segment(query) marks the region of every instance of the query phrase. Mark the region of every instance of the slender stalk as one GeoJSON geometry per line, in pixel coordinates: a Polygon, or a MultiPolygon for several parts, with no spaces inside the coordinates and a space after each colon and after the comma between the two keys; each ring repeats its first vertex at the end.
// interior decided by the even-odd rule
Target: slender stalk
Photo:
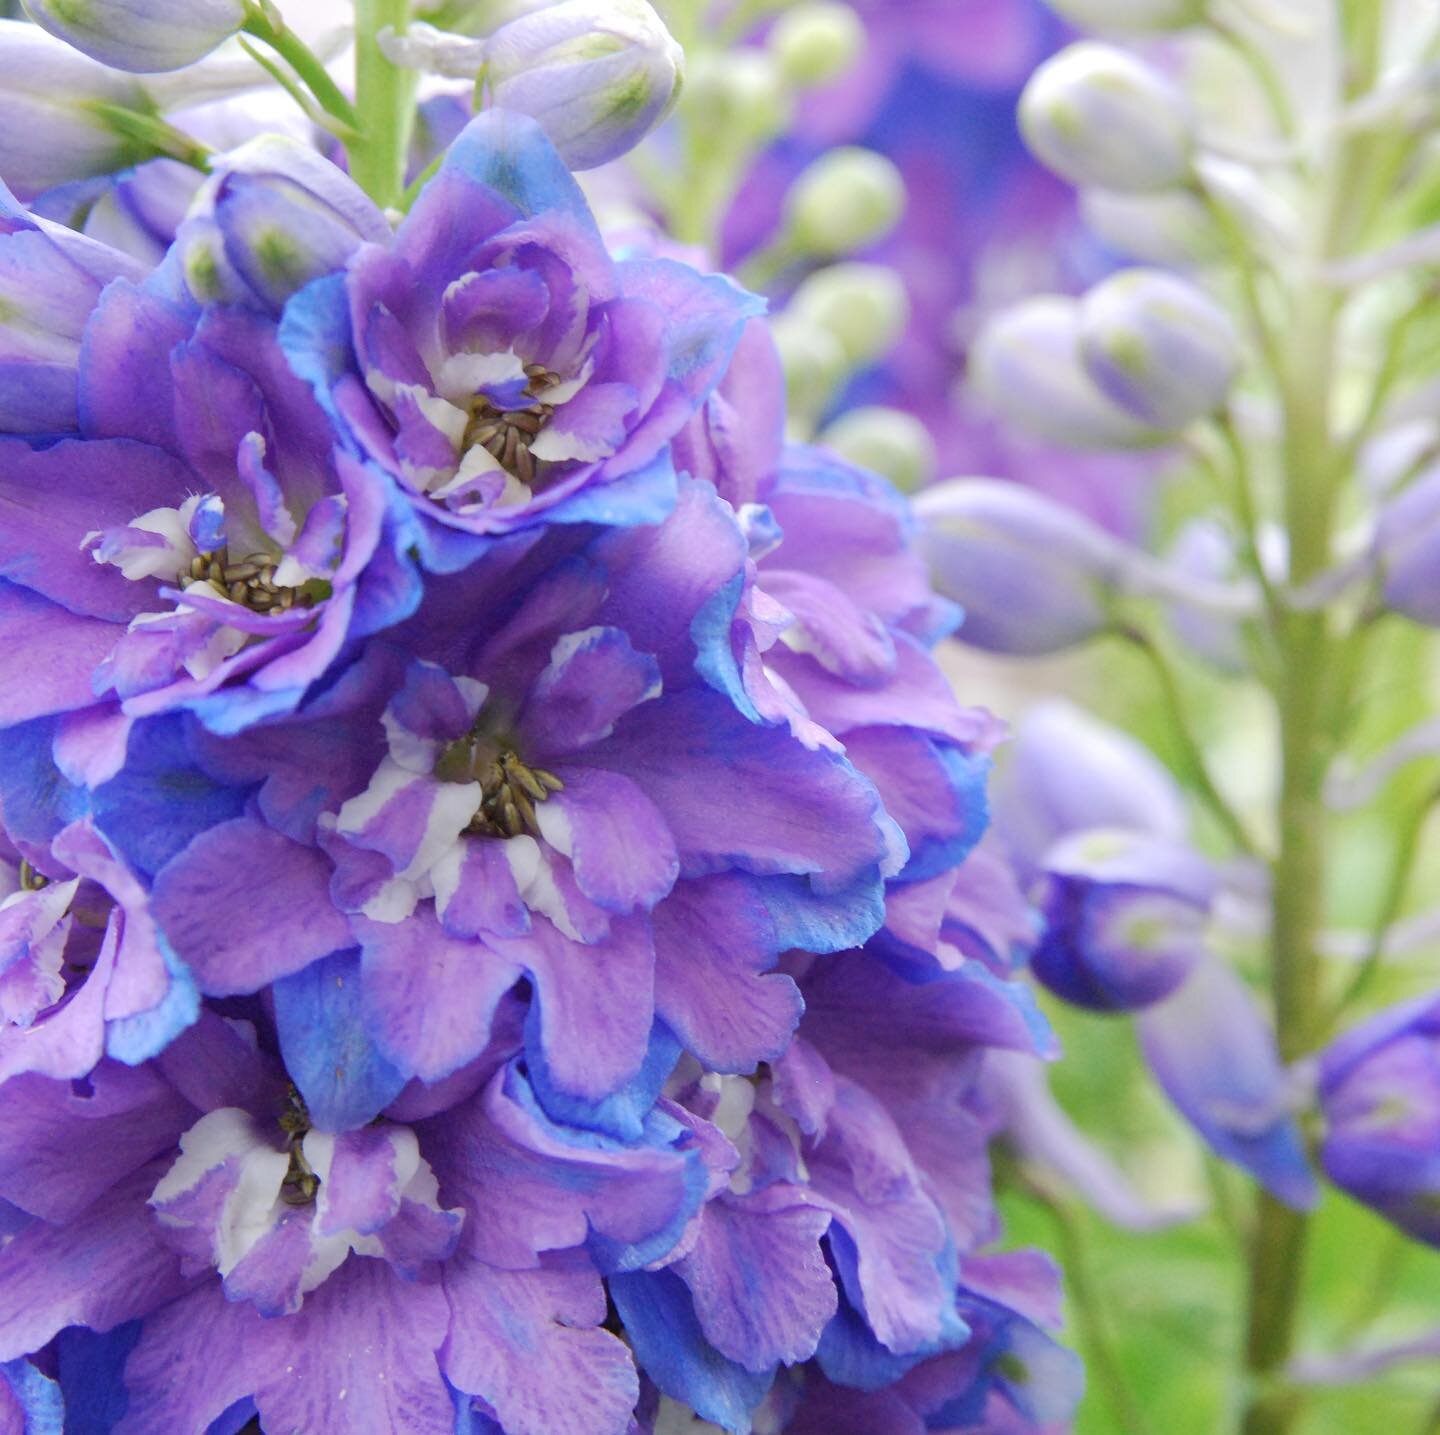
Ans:
{"type": "Polygon", "coordinates": [[[1187,780],[1223,827],[1230,838],[1244,853],[1256,854],[1256,844],[1236,812],[1215,783],[1198,740],[1191,729],[1185,701],[1174,672],[1164,652],[1147,632],[1132,624],[1119,624],[1112,630],[1145,656],[1153,672],[1169,721],[1169,730],[1180,747],[1180,757],[1187,780]]]}
{"type": "Polygon", "coordinates": [[[86,108],[114,131],[140,148],[140,159],[160,155],[170,157],[204,173],[208,171],[213,152],[205,145],[171,125],[159,116],[103,101],[92,101],[86,108]]]}
{"type": "Polygon", "coordinates": [[[355,108],[330,77],[321,61],[285,23],[273,6],[256,3],[250,7],[244,27],[246,32],[270,46],[286,61],[326,112],[346,125],[353,126],[356,122],[355,108]]]}
{"type": "MultiPolygon", "coordinates": [[[[1320,990],[1318,947],[1326,869],[1326,816],[1323,787],[1328,751],[1323,719],[1330,643],[1327,613],[1287,613],[1279,626],[1281,668],[1278,695],[1283,774],[1278,814],[1279,850],[1273,866],[1274,905],[1271,938],[1271,974],[1277,1036],[1282,1057],[1289,1062],[1309,1051],[1317,1025],[1320,990]]],[[[1326,567],[1330,552],[1336,479],[1329,432],[1336,303],[1331,295],[1309,293],[1297,302],[1281,387],[1285,418],[1286,519],[1293,583],[1303,584],[1326,567]]],[[[1294,1338],[1308,1220],[1263,1192],[1259,1193],[1250,1265],[1246,1359],[1253,1392],[1244,1420],[1244,1435],[1288,1435],[1298,1408],[1293,1394],[1272,1386],[1289,1357],[1294,1338]]]]}
{"type": "Polygon", "coordinates": [[[1124,1435],[1153,1435],[1152,1428],[1128,1383],[1124,1365],[1114,1348],[1077,1220],[1063,1198],[1042,1187],[1037,1180],[1024,1179],[1025,1189],[1047,1210],[1055,1224],[1066,1281],[1070,1289],[1071,1303],[1087,1356],[1087,1366],[1102,1389],[1118,1423],[1115,1428],[1124,1435]]]}
{"type": "Polygon", "coordinates": [[[1372,930],[1365,956],[1337,1002],[1327,1022],[1327,1031],[1331,1030],[1368,989],[1383,959],[1387,934],[1399,915],[1419,851],[1426,822],[1440,799],[1440,788],[1431,791],[1424,800],[1409,816],[1400,832],[1388,883],[1372,930]]]}
{"type": "MultiPolygon", "coordinates": [[[[1287,613],[1279,625],[1281,671],[1277,694],[1282,754],[1282,778],[1278,815],[1279,849],[1273,868],[1271,971],[1277,1038],[1282,1058],[1291,1062],[1313,1049],[1321,1019],[1318,939],[1325,914],[1327,817],[1322,790],[1333,739],[1325,718],[1344,697],[1334,692],[1329,614],[1324,611],[1287,613]]],[[[1333,442],[1331,406],[1340,298],[1303,282],[1297,286],[1277,370],[1284,418],[1285,523],[1289,542],[1291,583],[1299,587],[1324,570],[1330,561],[1338,489],[1347,472],[1344,455],[1333,442]]],[[[1251,1394],[1243,1418],[1244,1435],[1290,1435],[1298,1410],[1298,1394],[1278,1384],[1294,1343],[1309,1219],[1260,1192],[1251,1254],[1245,1356],[1251,1394]]],[[[1363,141],[1345,143],[1315,167],[1321,181],[1313,230],[1313,259],[1321,263],[1344,254],[1369,217],[1348,207],[1352,175],[1363,159],[1363,141]]],[[[1385,6],[1369,0],[1345,0],[1348,93],[1365,89],[1375,75],[1385,6]]]]}
{"type": "Polygon", "coordinates": [[[401,202],[414,113],[416,74],[393,65],[379,48],[377,35],[388,27],[401,34],[408,27],[411,0],[356,0],[356,91],[359,137],[347,146],[352,176],[381,207],[393,208],[401,202]]]}

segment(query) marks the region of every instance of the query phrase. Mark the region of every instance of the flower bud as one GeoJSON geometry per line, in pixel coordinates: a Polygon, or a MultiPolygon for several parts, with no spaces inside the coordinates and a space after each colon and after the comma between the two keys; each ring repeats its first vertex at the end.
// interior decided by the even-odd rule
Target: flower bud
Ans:
{"type": "Polygon", "coordinates": [[[1156,442],[1161,436],[1110,400],[1091,379],[1081,361],[1079,303],[1063,296],[1037,296],[1003,311],[990,322],[977,339],[971,353],[971,381],[995,412],[1022,432],[1067,447],[1103,449],[1140,446],[1156,442]]]}
{"type": "Polygon", "coordinates": [[[993,803],[997,828],[1022,874],[1038,869],[1053,846],[1071,833],[1094,828],[1126,829],[1174,843],[1184,842],[1189,831],[1189,817],[1183,793],[1171,773],[1149,749],[1129,734],[1102,721],[1065,700],[1053,700],[1034,705],[1023,717],[995,779],[993,803]]]}
{"type": "Polygon", "coordinates": [[[0,434],[58,434],[72,432],[78,427],[79,360],[85,329],[106,286],[114,279],[140,280],[146,272],[125,255],[67,227],[25,212],[0,180],[0,434]]]}
{"type": "Polygon", "coordinates": [[[1130,192],[1168,189],[1185,183],[1190,171],[1194,137],[1185,97],[1159,73],[1123,50],[1093,42],[1082,42],[1069,47],[1037,69],[1022,95],[1019,110],[1020,127],[1029,147],[1043,163],[1073,184],[1130,192]]]}
{"type": "Polygon", "coordinates": [[[828,330],[787,311],[778,316],[771,325],[771,333],[784,370],[788,402],[792,415],[813,420],[826,408],[847,372],[846,356],[841,344],[828,330]]]}
{"type": "Polygon", "coordinates": [[[227,154],[202,187],[176,239],[186,283],[198,302],[243,304],[279,313],[288,298],[315,278],[341,268],[363,242],[386,243],[392,234],[381,212],[344,172],[302,143],[277,135],[264,135],[227,154]]]}
{"type": "Polygon", "coordinates": [[[1110,399],[1141,422],[1158,429],[1177,430],[1221,407],[1238,368],[1239,338],[1228,313],[1202,289],[1162,270],[1136,268],[1116,274],[1088,291],[1080,305],[1080,351],[1087,374],[1110,399]]]}
{"type": "Polygon", "coordinates": [[[1204,954],[1204,933],[1217,882],[1210,864],[1188,846],[1121,829],[1099,829],[1070,834],[1046,854],[1039,901],[1046,928],[1030,964],[1036,976],[1051,992],[1076,1005],[1096,1011],[1132,1010],[1147,1006],[1177,989],[1204,954]]]}
{"type": "Polygon", "coordinates": [[[930,565],[937,590],[966,610],[959,638],[984,650],[1021,655],[1038,655],[1062,650],[1093,637],[1108,622],[1105,601],[1114,540],[1087,519],[1019,484],[989,479],[955,479],[923,491],[913,504],[921,525],[919,544],[930,565]]]}
{"type": "Polygon", "coordinates": [[[1137,261],[1166,266],[1184,267],[1212,263],[1224,255],[1225,243],[1214,217],[1200,197],[1187,189],[1126,194],[1104,189],[1085,189],[1080,196],[1081,215],[1086,226],[1114,250],[1137,261]]]}
{"type": "Polygon", "coordinates": [[[1306,1096],[1303,1077],[1282,1064],[1273,1027],[1244,981],[1222,961],[1207,955],[1169,998],[1140,1011],[1135,1024],[1142,1051],[1153,1075],[1179,1113],[1218,1155],[1246,1170],[1277,1199],[1300,1210],[1314,1205],[1319,1195],[1296,1114],[1306,1096]]]}
{"type": "Polygon", "coordinates": [[[882,357],[899,339],[909,318],[909,303],[901,277],[889,266],[849,261],[817,270],[800,283],[788,306],[790,311],[830,331],[839,341],[851,366],[859,368],[882,357]]]}
{"type": "Polygon", "coordinates": [[[517,18],[496,30],[485,43],[486,78],[496,105],[535,117],[571,169],[586,169],[601,165],[629,151],[665,116],[679,94],[684,68],[683,53],[652,6],[640,0],[560,0],[556,3],[517,18]]]}
{"type": "Polygon", "coordinates": [[[23,201],[47,189],[127,167],[145,156],[144,148],[115,131],[91,108],[96,102],[136,109],[146,103],[139,82],[97,63],[34,26],[20,21],[0,19],[0,176],[23,201]]]}
{"type": "Polygon", "coordinates": [[[878,473],[904,492],[916,492],[931,480],[935,469],[936,449],[926,427],[911,413],[883,406],[863,406],[846,412],[826,428],[818,440],[853,465],[878,473]]]}
{"type": "Polygon", "coordinates": [[[744,149],[775,136],[784,128],[789,116],[789,97],[777,64],[771,55],[761,50],[740,50],[699,55],[686,77],[685,100],[688,115],[695,117],[708,143],[721,148],[744,149]]]}
{"type": "Polygon", "coordinates": [[[25,8],[37,24],[83,53],[117,69],[141,73],[177,70],[199,60],[240,29],[245,20],[245,0],[135,0],[24,0],[25,8]]]}
{"type": "Polygon", "coordinates": [[[1417,1239],[1440,1246],[1440,1001],[1432,994],[1384,1012],[1341,1037],[1321,1056],[1320,1098],[1328,1129],[1321,1150],[1321,1161],[1331,1181],[1417,1239]]]}
{"type": "Polygon", "coordinates": [[[865,39],[865,27],[856,13],[848,4],[821,0],[788,10],[777,20],[769,36],[769,47],[786,79],[800,88],[816,87],[837,78],[847,71],[857,58],[865,39]]]}
{"type": "Polygon", "coordinates": [[[1381,510],[1376,528],[1374,547],[1384,601],[1390,609],[1426,626],[1440,626],[1440,468],[1432,468],[1391,499],[1381,510]]]}
{"type": "Polygon", "coordinates": [[[1052,10],[1078,26],[1104,33],[1148,33],[1180,29],[1200,23],[1205,17],[1208,0],[1046,0],[1052,10]]]}
{"type": "Polygon", "coordinates": [[[906,204],[905,184],[893,161],[873,151],[853,146],[839,146],[826,152],[799,175],[787,196],[788,234],[802,252],[822,256],[838,256],[858,250],[881,240],[899,220],[906,204]]]}

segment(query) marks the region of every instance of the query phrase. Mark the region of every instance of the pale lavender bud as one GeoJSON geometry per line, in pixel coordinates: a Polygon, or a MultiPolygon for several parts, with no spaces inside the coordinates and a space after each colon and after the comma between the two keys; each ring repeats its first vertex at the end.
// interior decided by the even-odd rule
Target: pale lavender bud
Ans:
{"type": "Polygon", "coordinates": [[[1055,700],[1037,704],[1024,715],[996,776],[993,803],[997,829],[1023,873],[1036,869],[1054,845],[1072,833],[1094,828],[1127,829],[1176,844],[1186,841],[1190,821],[1181,789],[1167,768],[1140,741],[1063,700],[1055,700]]]}
{"type": "Polygon", "coordinates": [[[971,376],[975,387],[998,415],[1025,433],[1067,447],[1100,449],[1143,446],[1157,441],[1160,435],[1113,402],[1090,377],[1082,363],[1080,306],[1076,300],[1061,296],[1040,296],[1022,302],[998,314],[980,334],[971,352],[971,376]]]}
{"type": "Polygon", "coordinates": [[[187,285],[200,302],[238,303],[278,312],[288,298],[313,279],[341,268],[362,242],[387,243],[392,233],[382,213],[347,175],[308,146],[280,135],[263,135],[224,156],[202,188],[176,240],[187,285]]]}
{"type": "Polygon", "coordinates": [[[1047,0],[1049,7],[1074,24],[1103,33],[1134,34],[1150,33],[1181,29],[1200,23],[1205,17],[1208,0],[1047,0]]]}
{"type": "Polygon", "coordinates": [[[1314,1206],[1319,1194],[1296,1115],[1308,1096],[1305,1072],[1287,1070],[1280,1058],[1273,1028],[1243,980],[1220,960],[1207,956],[1173,995],[1141,1012],[1136,1021],[1141,1048],[1154,1076],[1178,1111],[1219,1156],[1244,1168],[1279,1200],[1300,1210],[1314,1206]]]}
{"type": "Polygon", "coordinates": [[[588,170],[630,151],[666,114],[679,94],[684,70],[683,53],[652,6],[642,0],[562,0],[502,25],[485,43],[486,77],[496,104],[537,119],[570,167],[588,170]]]}
{"type": "Polygon", "coordinates": [[[937,589],[966,610],[960,638],[978,647],[1004,653],[1035,655],[1058,651],[1088,640],[1106,625],[1107,576],[1113,570],[1113,539],[1089,520],[1019,484],[987,479],[957,479],[926,489],[914,502],[920,525],[920,547],[929,561],[937,589]]]}
{"type": "Polygon", "coordinates": [[[116,131],[95,111],[96,103],[132,108],[144,107],[145,95],[137,81],[90,59],[31,24],[0,18],[0,178],[22,199],[28,200],[43,190],[125,167],[144,157],[145,149],[116,131]]]}
{"type": "Polygon", "coordinates": [[[240,29],[246,18],[245,0],[24,0],[25,8],[38,25],[82,52],[120,70],[143,73],[177,70],[200,59],[240,29]]]}
{"type": "Polygon", "coordinates": [[[1139,421],[1158,429],[1176,430],[1215,411],[1223,404],[1238,367],[1240,339],[1226,310],[1196,285],[1162,270],[1139,268],[1121,272],[1096,285],[1084,296],[1080,308],[1080,351],[1086,372],[1108,397],[1139,421]]]}
{"type": "Polygon", "coordinates": [[[1128,192],[1170,189],[1184,183],[1190,175],[1194,139],[1190,114],[1183,94],[1161,74],[1127,52],[1088,40],[1072,45],[1037,69],[1021,97],[1018,119],[1027,144],[1041,161],[1071,183],[1128,192]]]}
{"type": "Polygon", "coordinates": [[[1118,252],[1141,262],[1169,266],[1198,266],[1218,260],[1225,252],[1225,241],[1213,214],[1197,194],[1181,189],[1139,193],[1123,193],[1102,189],[1086,189],[1080,197],[1081,213],[1087,227],[1118,252]]]}
{"type": "Polygon", "coordinates": [[[1121,829],[1096,829],[1071,834],[1053,847],[1045,856],[1039,898],[1046,928],[1032,958],[1031,970],[1046,987],[1072,1004],[1097,1011],[1128,1011],[1147,1006],[1175,991],[1203,957],[1209,912],[1217,889],[1216,873],[1208,862],[1187,845],[1121,829]]]}
{"type": "Polygon", "coordinates": [[[1384,600],[1389,608],[1421,624],[1440,627],[1440,468],[1432,468],[1390,500],[1382,509],[1377,523],[1374,548],[1384,600]]]}

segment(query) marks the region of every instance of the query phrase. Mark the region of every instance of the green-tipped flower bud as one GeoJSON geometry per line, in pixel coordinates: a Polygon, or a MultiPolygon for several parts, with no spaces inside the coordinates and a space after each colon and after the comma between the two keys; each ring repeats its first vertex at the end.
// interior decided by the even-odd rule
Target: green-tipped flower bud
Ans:
{"type": "Polygon", "coordinates": [[[936,465],[936,449],[926,427],[913,414],[883,406],[864,406],[847,412],[826,428],[819,441],[852,464],[878,473],[906,492],[914,492],[925,486],[934,476],[936,465]]]}
{"type": "Polygon", "coordinates": [[[701,54],[687,75],[685,95],[686,112],[701,122],[704,132],[714,145],[744,147],[779,134],[789,119],[790,102],[784,81],[773,57],[762,50],[742,50],[721,54],[701,54]]]}
{"type": "Polygon", "coordinates": [[[827,329],[787,311],[776,317],[771,325],[772,335],[784,370],[788,402],[792,417],[812,422],[826,407],[848,371],[844,350],[839,341],[827,329]]]}
{"type": "Polygon", "coordinates": [[[1190,174],[1194,142],[1191,118],[1184,95],[1161,74],[1127,52],[1095,42],[1082,42],[1069,47],[1037,69],[1021,97],[1019,112],[1020,125],[1028,146],[1043,163],[1073,184],[1130,192],[1170,189],[1184,183],[1190,174]]]}
{"type": "Polygon", "coordinates": [[[608,162],[633,148],[666,114],[679,94],[684,68],[683,53],[652,6],[639,0],[560,0],[556,3],[520,17],[499,28],[485,43],[486,77],[497,105],[535,117],[572,169],[586,169],[608,162]]]}
{"type": "Polygon", "coordinates": [[[1131,269],[1112,276],[1088,292],[1080,307],[1080,347],[1084,369],[1107,397],[1145,425],[1174,431],[1214,411],[1223,403],[1239,364],[1239,337],[1228,313],[1198,286],[1159,269],[1131,269]]]}
{"type": "Polygon", "coordinates": [[[177,70],[200,59],[240,29],[246,17],[244,0],[24,0],[25,8],[37,24],[84,53],[116,69],[144,73],[177,70]]]}
{"type": "Polygon", "coordinates": [[[991,320],[971,350],[971,379],[980,393],[998,415],[1021,431],[1063,446],[1087,449],[1134,447],[1156,442],[1160,436],[1110,399],[1088,375],[1081,360],[1079,303],[1061,296],[1038,296],[1014,306],[991,320]]]}
{"type": "Polygon", "coordinates": [[[844,74],[857,59],[865,39],[863,22],[851,7],[836,0],[822,0],[818,3],[803,4],[783,14],[775,24],[769,37],[769,47],[786,79],[798,87],[809,88],[822,85],[844,74]]]}
{"type": "Polygon", "coordinates": [[[789,236],[802,252],[825,256],[838,256],[859,250],[882,239],[901,218],[906,200],[904,183],[895,164],[876,152],[857,147],[836,147],[815,160],[796,180],[787,198],[789,236]]]}
{"type": "Polygon", "coordinates": [[[909,316],[909,302],[901,279],[890,267],[853,261],[822,268],[806,278],[798,287],[790,303],[790,311],[830,331],[840,343],[851,367],[862,367],[886,354],[903,332],[909,316]]]}

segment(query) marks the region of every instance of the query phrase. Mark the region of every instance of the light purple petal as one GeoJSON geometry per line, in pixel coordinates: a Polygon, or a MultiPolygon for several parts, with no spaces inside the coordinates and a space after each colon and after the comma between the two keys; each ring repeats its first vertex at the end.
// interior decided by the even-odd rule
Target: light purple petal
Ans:
{"type": "Polygon", "coordinates": [[[638,1377],[628,1349],[618,1337],[599,1328],[606,1315],[605,1292],[598,1277],[588,1269],[499,1270],[464,1255],[447,1264],[444,1279],[453,1317],[442,1361],[447,1377],[458,1389],[486,1400],[509,1435],[626,1435],[639,1393],[638,1377]]]}
{"type": "Polygon", "coordinates": [[[329,899],[330,867],[320,853],[292,841],[251,818],[239,818],[212,828],[198,837],[157,875],[151,909],[174,948],[190,965],[203,990],[212,995],[256,991],[277,978],[289,974],[350,943],[348,925],[329,899]]]}

